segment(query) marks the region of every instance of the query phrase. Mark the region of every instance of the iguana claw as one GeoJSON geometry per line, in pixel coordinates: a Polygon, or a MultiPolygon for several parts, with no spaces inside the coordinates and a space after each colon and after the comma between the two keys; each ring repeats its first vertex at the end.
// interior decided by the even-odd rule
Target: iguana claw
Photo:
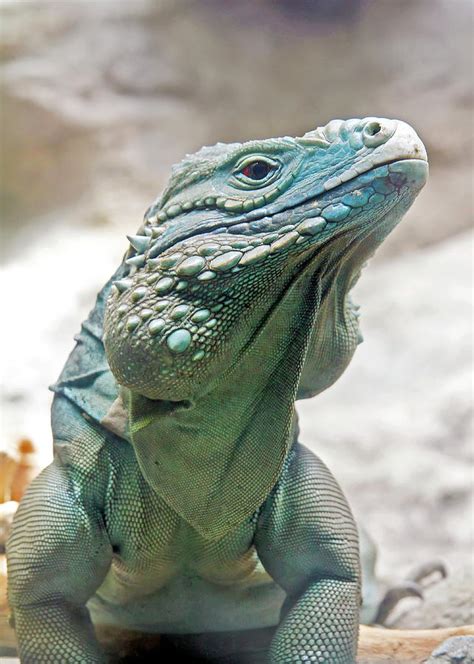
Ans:
{"type": "Polygon", "coordinates": [[[423,600],[423,589],[418,583],[409,580],[400,583],[388,589],[379,605],[374,621],[374,623],[384,625],[389,615],[398,603],[403,599],[407,597],[418,597],[423,600]]]}
{"type": "MultiPolygon", "coordinates": [[[[407,580],[417,583],[423,582],[430,578],[433,574],[438,573],[440,577],[440,579],[436,579],[436,582],[442,578],[446,578],[448,574],[447,568],[444,562],[440,560],[434,560],[415,567],[409,575],[408,574],[407,580]]],[[[424,587],[430,583],[424,583],[424,587]]]]}
{"type": "Polygon", "coordinates": [[[389,615],[402,598],[409,597],[418,597],[423,600],[423,589],[431,583],[426,581],[431,578],[434,574],[438,574],[440,579],[446,577],[448,573],[446,566],[442,560],[433,560],[415,567],[408,576],[406,580],[388,589],[379,606],[373,623],[384,625],[389,615]]]}

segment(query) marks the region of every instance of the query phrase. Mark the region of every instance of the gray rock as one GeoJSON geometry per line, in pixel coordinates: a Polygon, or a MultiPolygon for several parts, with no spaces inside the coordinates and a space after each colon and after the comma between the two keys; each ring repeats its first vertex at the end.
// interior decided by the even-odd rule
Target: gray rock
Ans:
{"type": "Polygon", "coordinates": [[[436,649],[428,660],[426,664],[474,664],[474,636],[461,636],[448,639],[436,649]]]}

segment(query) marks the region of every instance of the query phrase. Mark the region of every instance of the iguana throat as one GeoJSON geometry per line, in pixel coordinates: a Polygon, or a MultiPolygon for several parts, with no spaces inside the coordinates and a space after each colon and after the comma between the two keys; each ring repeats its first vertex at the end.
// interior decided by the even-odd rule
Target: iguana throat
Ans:
{"type": "Polygon", "coordinates": [[[109,364],[118,382],[129,390],[130,434],[144,476],[175,510],[205,536],[218,537],[254,512],[274,485],[293,437],[295,397],[316,394],[333,383],[348,365],[359,340],[357,319],[347,297],[364,263],[408,209],[427,178],[426,152],[420,140],[409,126],[398,121],[371,118],[363,120],[335,121],[300,138],[286,138],[205,148],[176,167],[163,197],[149,211],[139,235],[131,237],[130,275],[116,283],[107,305],[104,340],[109,364]],[[258,482],[251,480],[256,463],[261,469],[258,482]]]}

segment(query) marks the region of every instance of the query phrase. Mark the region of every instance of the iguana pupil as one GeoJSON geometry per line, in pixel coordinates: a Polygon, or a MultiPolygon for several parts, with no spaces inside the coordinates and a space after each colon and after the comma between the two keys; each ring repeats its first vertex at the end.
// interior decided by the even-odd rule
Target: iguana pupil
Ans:
{"type": "Polygon", "coordinates": [[[247,165],[241,172],[245,176],[251,179],[256,180],[260,180],[264,179],[273,168],[271,165],[263,161],[259,160],[247,165]]]}

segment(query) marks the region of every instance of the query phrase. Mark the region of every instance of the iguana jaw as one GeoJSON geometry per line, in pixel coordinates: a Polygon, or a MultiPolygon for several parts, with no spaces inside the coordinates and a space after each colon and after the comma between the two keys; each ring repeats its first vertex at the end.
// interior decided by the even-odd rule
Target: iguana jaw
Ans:
{"type": "MultiPolygon", "coordinates": [[[[427,172],[426,153],[415,133],[406,125],[388,124],[387,139],[372,150],[356,149],[357,160],[341,153],[341,147],[357,141],[350,129],[352,123],[360,137],[360,120],[334,125],[292,141],[296,144],[290,160],[292,184],[268,205],[240,215],[226,213],[224,209],[192,209],[159,227],[149,223],[142,237],[132,239],[138,250],[131,260],[133,274],[113,293],[107,309],[105,343],[110,365],[119,382],[152,399],[179,400],[196,398],[219,380],[223,369],[239,361],[254,336],[259,334],[271,310],[283,304],[290,285],[303,270],[321,294],[316,305],[321,311],[313,332],[314,345],[308,344],[308,361],[317,377],[318,391],[343,371],[357,345],[357,329],[345,298],[363,262],[404,214],[425,182],[427,172]],[[332,352],[332,367],[324,367],[324,343],[333,343],[338,336],[343,340],[339,355],[332,352]],[[339,146],[339,157],[328,161],[331,150],[339,146]],[[323,136],[334,139],[322,147],[323,136]]],[[[165,202],[185,194],[187,190],[172,189],[165,202]]]]}

